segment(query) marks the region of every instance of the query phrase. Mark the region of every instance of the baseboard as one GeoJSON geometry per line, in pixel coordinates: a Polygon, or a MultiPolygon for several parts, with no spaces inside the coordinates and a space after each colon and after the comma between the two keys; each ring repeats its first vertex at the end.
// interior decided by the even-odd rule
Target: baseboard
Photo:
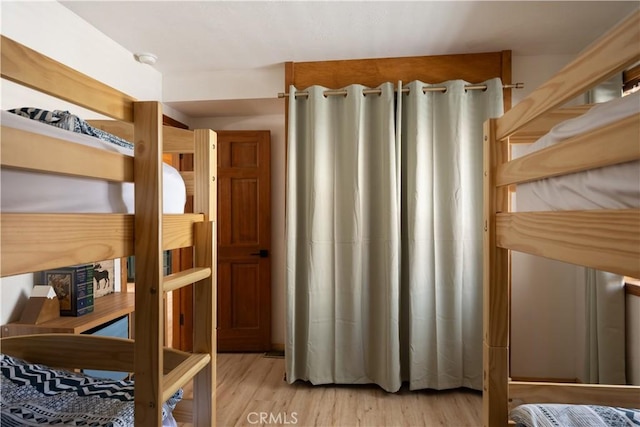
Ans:
{"type": "Polygon", "coordinates": [[[274,351],[284,351],[285,349],[285,345],[281,343],[272,343],[271,345],[271,349],[274,351]]]}
{"type": "Polygon", "coordinates": [[[538,377],[510,377],[510,381],[517,382],[537,382],[558,383],[582,383],[576,378],[560,378],[538,377]]]}

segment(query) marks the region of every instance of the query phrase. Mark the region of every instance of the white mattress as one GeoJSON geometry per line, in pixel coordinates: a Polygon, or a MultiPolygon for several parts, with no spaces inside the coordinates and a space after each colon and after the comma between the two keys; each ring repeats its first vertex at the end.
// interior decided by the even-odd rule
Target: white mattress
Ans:
{"type": "MultiPolygon", "coordinates": [[[[571,210],[640,208],[640,161],[630,162],[519,185],[516,192],[517,211],[571,210]]],[[[528,153],[556,144],[566,139],[632,115],[640,114],[640,91],[631,95],[596,105],[585,114],[557,125],[547,134],[529,147],[528,153]]]]}
{"type": "MultiPolygon", "coordinates": [[[[134,213],[134,183],[117,183],[87,178],[81,178],[3,168],[0,174],[0,209],[4,212],[36,212],[59,213],[71,212],[80,213],[134,213]]],[[[133,156],[132,150],[102,141],[96,138],[64,130],[10,113],[2,110],[0,118],[3,127],[12,127],[110,151],[114,151],[133,156]]],[[[164,163],[163,174],[163,205],[164,213],[183,213],[186,199],[186,189],[184,181],[176,169],[164,163]]]]}

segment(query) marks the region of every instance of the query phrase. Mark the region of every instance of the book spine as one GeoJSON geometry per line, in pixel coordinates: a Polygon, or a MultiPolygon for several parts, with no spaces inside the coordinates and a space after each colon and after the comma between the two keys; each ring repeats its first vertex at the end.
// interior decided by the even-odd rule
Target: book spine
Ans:
{"type": "Polygon", "coordinates": [[[94,308],[93,273],[93,264],[88,264],[76,267],[75,268],[75,277],[76,281],[75,285],[76,295],[75,300],[76,304],[75,311],[75,316],[80,316],[92,312],[94,308]]]}

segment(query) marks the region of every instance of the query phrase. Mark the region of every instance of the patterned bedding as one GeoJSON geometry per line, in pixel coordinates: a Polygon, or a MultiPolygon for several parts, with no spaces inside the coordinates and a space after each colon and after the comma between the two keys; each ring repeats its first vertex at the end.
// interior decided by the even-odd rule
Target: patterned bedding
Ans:
{"type": "MultiPolygon", "coordinates": [[[[79,373],[52,369],[42,365],[31,364],[19,359],[0,354],[0,424],[4,427],[58,425],[121,427],[132,426],[134,422],[134,382],[129,380],[119,381],[94,378],[79,373]]],[[[163,426],[176,426],[171,412],[182,397],[182,390],[178,390],[163,406],[163,426]]]]}
{"type": "Polygon", "coordinates": [[[545,404],[526,404],[514,408],[510,414],[512,420],[516,422],[518,427],[623,427],[640,426],[640,409],[628,409],[624,408],[589,405],[545,404]]]}
{"type": "Polygon", "coordinates": [[[95,137],[103,141],[111,143],[129,149],[133,149],[133,144],[123,139],[90,125],[84,120],[77,116],[72,114],[68,111],[57,110],[49,111],[43,109],[27,107],[12,109],[7,111],[23,117],[35,120],[66,130],[95,137]]]}

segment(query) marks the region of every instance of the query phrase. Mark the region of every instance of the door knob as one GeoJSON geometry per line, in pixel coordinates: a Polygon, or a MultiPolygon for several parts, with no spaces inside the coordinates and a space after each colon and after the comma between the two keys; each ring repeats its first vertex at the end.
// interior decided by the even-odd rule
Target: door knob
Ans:
{"type": "Polygon", "coordinates": [[[258,256],[262,258],[267,258],[269,255],[269,251],[265,249],[262,249],[257,252],[252,253],[249,255],[254,256],[258,256]]]}

